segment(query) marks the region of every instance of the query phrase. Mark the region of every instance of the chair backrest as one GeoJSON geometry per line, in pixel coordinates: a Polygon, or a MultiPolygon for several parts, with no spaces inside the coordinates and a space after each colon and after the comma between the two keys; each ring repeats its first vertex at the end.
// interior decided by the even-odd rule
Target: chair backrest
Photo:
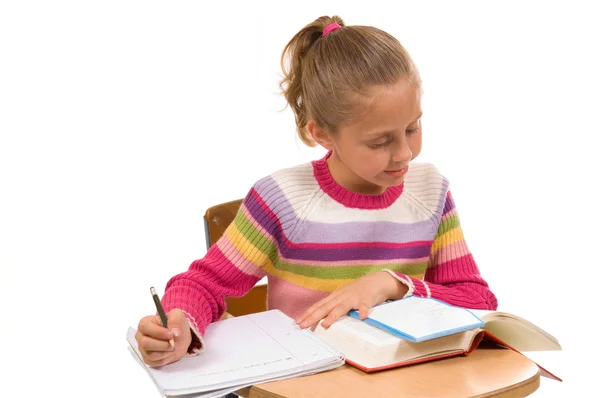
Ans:
{"type": "MultiPolygon", "coordinates": [[[[224,232],[234,219],[242,202],[242,198],[213,206],[207,209],[204,216],[204,220],[206,244],[207,249],[215,243],[222,236],[224,232]]],[[[251,289],[244,297],[227,297],[226,300],[228,313],[234,316],[246,315],[252,313],[261,312],[266,310],[267,284],[258,284],[251,289]]]]}
{"type": "Polygon", "coordinates": [[[242,199],[231,201],[213,206],[207,209],[204,216],[205,233],[206,241],[206,247],[207,249],[219,239],[229,225],[234,219],[242,202],[242,199]]]}

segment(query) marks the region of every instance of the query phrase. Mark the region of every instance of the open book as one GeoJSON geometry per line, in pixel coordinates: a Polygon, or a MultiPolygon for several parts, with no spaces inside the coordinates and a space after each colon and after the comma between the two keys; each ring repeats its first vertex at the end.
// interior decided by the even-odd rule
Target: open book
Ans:
{"type": "Polygon", "coordinates": [[[268,311],[219,321],[210,324],[204,334],[205,349],[198,356],[187,356],[176,362],[160,367],[151,367],[142,362],[135,338],[136,330],[130,327],[127,334],[127,340],[136,360],[146,370],[162,396],[174,396],[192,394],[196,397],[219,397],[254,384],[312,374],[336,368],[344,364],[344,357],[340,352],[314,336],[313,332],[307,329],[302,329],[289,317],[279,310],[268,311]]]}
{"type": "MultiPolygon", "coordinates": [[[[468,355],[485,341],[516,351],[562,350],[556,338],[527,320],[509,313],[496,311],[470,310],[445,304],[434,299],[412,296],[407,298],[383,304],[370,309],[368,319],[360,320],[354,311],[335,322],[326,330],[318,323],[314,331],[319,338],[338,349],[345,355],[347,363],[366,372],[371,372],[461,355],[468,355]],[[470,314],[481,322],[480,326],[475,326],[472,318],[465,316],[465,312],[470,314]],[[452,319],[448,314],[456,316],[454,325],[452,319]],[[427,307],[434,312],[424,311],[427,307]],[[444,320],[439,323],[436,319],[444,320]],[[409,334],[411,338],[404,338],[409,334]]],[[[545,369],[538,365],[545,376],[560,380],[545,369]]]]}

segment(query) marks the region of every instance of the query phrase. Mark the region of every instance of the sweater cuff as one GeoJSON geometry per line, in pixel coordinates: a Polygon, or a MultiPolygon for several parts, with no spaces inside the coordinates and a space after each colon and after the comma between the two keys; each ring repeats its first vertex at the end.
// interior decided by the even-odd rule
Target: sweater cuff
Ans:
{"type": "Polygon", "coordinates": [[[401,298],[405,298],[414,295],[424,297],[431,297],[431,293],[429,287],[425,281],[412,278],[407,275],[387,269],[381,270],[387,272],[391,275],[406,286],[408,289],[407,293],[401,298]]]}
{"type": "Polygon", "coordinates": [[[191,330],[191,334],[192,340],[185,356],[193,356],[197,355],[203,351],[205,346],[203,338],[200,332],[199,332],[197,324],[193,316],[185,311],[183,312],[187,319],[191,330]]]}

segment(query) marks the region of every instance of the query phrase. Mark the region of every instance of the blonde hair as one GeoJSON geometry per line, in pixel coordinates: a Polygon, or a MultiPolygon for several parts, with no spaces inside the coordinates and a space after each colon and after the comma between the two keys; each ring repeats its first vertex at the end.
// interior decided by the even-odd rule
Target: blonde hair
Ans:
{"type": "Polygon", "coordinates": [[[357,114],[357,104],[368,102],[367,91],[370,87],[381,85],[391,85],[401,78],[405,78],[420,87],[420,79],[418,71],[409,54],[397,39],[382,30],[369,26],[347,26],[339,16],[321,16],[298,32],[288,43],[284,49],[281,58],[281,65],[284,75],[280,83],[283,95],[294,113],[298,135],[305,144],[311,147],[317,145],[305,127],[311,118],[322,128],[334,134],[340,126],[351,121],[357,114]],[[341,28],[336,29],[323,36],[323,32],[329,24],[339,24],[341,28]]]}

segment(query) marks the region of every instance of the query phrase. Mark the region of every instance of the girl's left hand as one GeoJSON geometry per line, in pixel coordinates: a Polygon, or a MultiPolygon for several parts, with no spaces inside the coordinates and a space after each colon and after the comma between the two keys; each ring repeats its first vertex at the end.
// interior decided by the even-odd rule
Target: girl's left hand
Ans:
{"type": "Polygon", "coordinates": [[[328,328],[331,324],[351,310],[358,309],[360,319],[365,319],[370,308],[389,299],[398,299],[404,297],[408,290],[406,286],[387,272],[382,271],[368,274],[331,293],[330,295],[315,303],[302,314],[296,321],[303,328],[311,327],[325,317],[325,319],[322,324],[323,328],[328,328]]]}

